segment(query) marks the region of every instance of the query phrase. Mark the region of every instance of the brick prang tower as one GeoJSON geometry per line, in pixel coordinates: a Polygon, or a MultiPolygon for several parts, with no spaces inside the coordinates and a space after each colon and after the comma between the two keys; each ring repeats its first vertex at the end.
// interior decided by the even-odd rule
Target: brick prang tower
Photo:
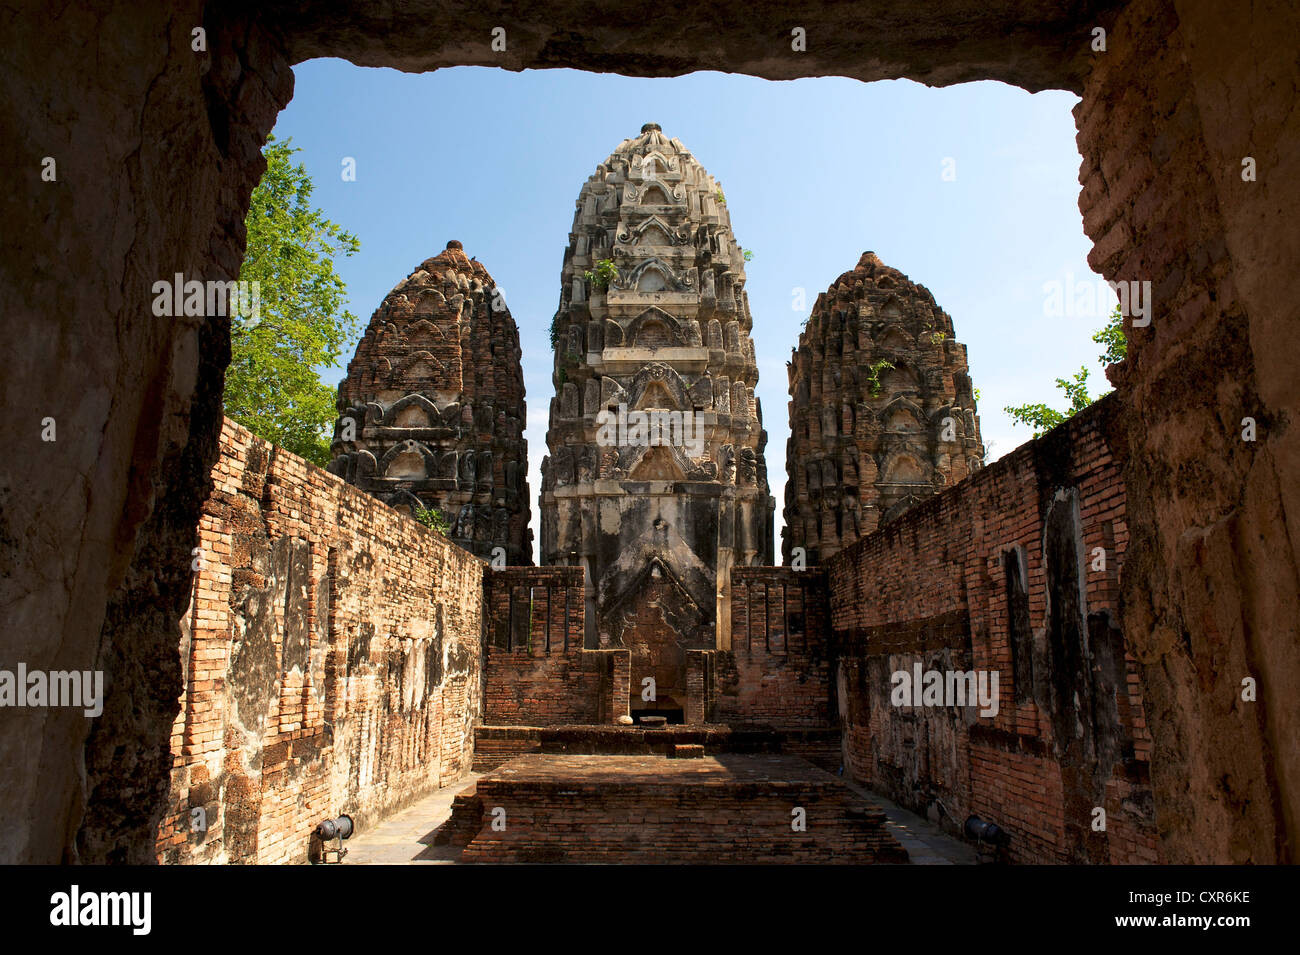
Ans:
{"type": "Polygon", "coordinates": [[[820,563],[915,504],[982,467],[984,453],[965,346],[955,340],[952,322],[927,289],[866,251],[854,269],[841,275],[816,301],[788,365],[790,438],[788,442],[782,554],[785,564],[791,564],[794,547],[803,547],[807,564],[820,563]]]}
{"type": "Polygon", "coordinates": [[[745,282],[744,254],[734,237],[722,189],[678,140],[666,137],[657,124],[646,124],[638,137],[623,141],[581,188],[562,271],[560,304],[553,323],[554,382],[541,493],[541,563],[583,566],[588,598],[586,644],[631,648],[634,687],[651,674],[659,686],[657,709],[670,710],[682,703],[685,650],[729,646],[730,568],[772,562],[772,502],[763,458],[766,438],[753,388],[758,380],[745,282]],[[703,426],[702,446],[607,446],[598,441],[598,414],[622,409],[695,415],[703,426]]]}
{"type": "Polygon", "coordinates": [[[374,314],[339,387],[338,410],[330,471],[390,504],[414,512],[417,507],[437,508],[446,516],[452,541],[484,559],[503,558],[510,565],[532,565],[532,550],[526,445],[523,434],[526,416],[518,330],[500,290],[482,264],[466,256],[460,242],[452,240],[441,254],[427,260],[389,293],[374,314]]]}

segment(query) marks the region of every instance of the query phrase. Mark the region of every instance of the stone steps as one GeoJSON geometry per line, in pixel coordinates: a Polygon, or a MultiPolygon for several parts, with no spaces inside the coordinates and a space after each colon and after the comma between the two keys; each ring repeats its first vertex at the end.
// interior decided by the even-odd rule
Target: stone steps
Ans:
{"type": "Polygon", "coordinates": [[[437,830],[433,841],[433,845],[449,845],[463,848],[469,844],[482,826],[482,799],[477,795],[475,787],[472,786],[453,797],[449,819],[437,830]]]}
{"type": "Polygon", "coordinates": [[[531,754],[519,757],[477,781],[474,791],[459,795],[445,829],[447,842],[465,845],[461,861],[497,863],[529,862],[690,864],[713,863],[904,863],[908,855],[885,828],[885,812],[846,787],[839,779],[797,757],[763,754],[729,754],[668,759],[657,755],[611,755],[531,754]],[[805,830],[793,829],[794,809],[801,809],[805,830]]]}

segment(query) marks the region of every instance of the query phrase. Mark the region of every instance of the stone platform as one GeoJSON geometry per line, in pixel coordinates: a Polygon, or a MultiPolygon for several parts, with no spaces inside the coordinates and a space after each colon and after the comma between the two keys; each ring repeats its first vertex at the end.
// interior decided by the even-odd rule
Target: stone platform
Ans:
{"type": "Polygon", "coordinates": [[[479,726],[475,728],[474,771],[486,773],[523,754],[618,755],[655,755],[669,757],[682,755],[682,747],[701,747],[704,755],[739,754],[791,755],[805,759],[833,774],[840,766],[841,733],[838,728],[781,728],[760,724],[700,724],[670,725],[658,730],[637,726],[577,724],[541,727],[517,726],[479,726]]]}
{"type": "Polygon", "coordinates": [[[528,754],[509,761],[456,797],[451,818],[439,833],[438,840],[464,846],[461,862],[556,862],[686,864],[695,863],[906,863],[908,855],[886,828],[884,811],[805,759],[779,754],[727,754],[670,759],[659,755],[528,754]],[[805,828],[798,832],[791,823],[802,816],[805,828]]]}

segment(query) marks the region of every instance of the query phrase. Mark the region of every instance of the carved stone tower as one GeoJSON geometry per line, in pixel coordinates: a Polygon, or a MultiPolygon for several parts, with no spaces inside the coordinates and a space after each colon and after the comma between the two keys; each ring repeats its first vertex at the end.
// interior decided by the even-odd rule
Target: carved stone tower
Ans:
{"type": "Polygon", "coordinates": [[[442,253],[426,261],[387,295],[373,315],[340,387],[331,472],[396,507],[435,507],[446,516],[452,540],[479,556],[491,559],[495,548],[504,548],[508,565],[532,564],[523,379],[517,326],[484,265],[466,257],[459,241],[451,241],[442,253]]]}
{"type": "Polygon", "coordinates": [[[772,511],[764,459],[766,438],[753,388],[758,380],[746,293],[743,252],[733,236],[722,190],[682,144],[647,123],[638,137],[624,141],[583,186],[563,262],[561,299],[552,330],[556,395],[551,404],[541,492],[541,563],[584,567],[587,590],[587,647],[624,646],[632,651],[632,708],[672,713],[685,705],[685,651],[729,646],[729,583],[731,566],[772,563],[772,511]],[[657,701],[641,701],[642,680],[648,676],[656,680],[657,701]]]}
{"type": "Polygon", "coordinates": [[[790,418],[782,550],[784,563],[791,563],[793,547],[804,547],[808,564],[820,563],[922,499],[981,468],[984,455],[965,346],[955,341],[952,319],[938,307],[929,291],[866,251],[852,271],[844,273],[816,301],[789,364],[790,418]]]}

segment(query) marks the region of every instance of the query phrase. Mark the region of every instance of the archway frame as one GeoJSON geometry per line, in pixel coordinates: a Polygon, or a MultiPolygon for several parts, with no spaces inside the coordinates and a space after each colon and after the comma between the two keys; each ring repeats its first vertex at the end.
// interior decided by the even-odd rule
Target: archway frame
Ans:
{"type": "Polygon", "coordinates": [[[1192,0],[1094,0],[1073,4],[951,0],[920,12],[902,0],[789,8],[738,3],[612,8],[595,21],[574,5],[533,8],[418,0],[377,10],[363,3],[224,5],[154,0],[82,10],[51,36],[43,3],[24,0],[9,27],[31,41],[9,50],[0,115],[27,137],[2,137],[12,168],[37,170],[0,199],[6,222],[0,300],[13,362],[4,379],[6,443],[14,460],[3,488],[5,605],[15,654],[34,669],[106,669],[112,689],[96,724],[72,714],[3,714],[0,765],[27,768],[0,793],[0,810],[22,837],[0,845],[0,862],[149,860],[169,767],[165,745],[181,687],[175,627],[188,599],[194,529],[221,431],[221,378],[229,358],[228,321],[157,319],[149,309],[151,282],[178,272],[226,281],[238,275],[249,194],[264,169],[259,148],[293,90],[292,64],[323,55],[416,72],[454,65],[584,69],[656,77],[717,68],[775,79],[822,75],[912,79],[936,86],[981,79],[1076,91],[1084,225],[1095,246],[1089,261],[1109,280],[1152,281],[1159,312],[1115,377],[1124,405],[1109,430],[1125,457],[1131,527],[1124,587],[1126,640],[1140,662],[1155,748],[1152,778],[1166,857],[1171,861],[1295,861],[1300,807],[1300,753],[1286,743],[1300,723],[1300,573],[1300,430],[1287,426],[1300,401],[1297,379],[1300,235],[1285,219],[1300,201],[1300,113],[1281,101],[1299,86],[1300,13],[1284,0],[1262,0],[1241,9],[1192,0]],[[1259,681],[1259,702],[1242,706],[1236,690],[1246,675],[1259,681]],[[39,179],[42,155],[58,158],[58,185],[39,179]],[[129,786],[111,774],[122,753],[136,768],[129,786]],[[58,421],[59,441],[38,443],[42,417],[58,421]],[[1246,444],[1237,433],[1245,416],[1258,422],[1259,439],[1246,444]],[[507,51],[492,51],[493,28],[506,29],[507,51]],[[191,49],[194,29],[206,30],[206,51],[191,49]],[[1092,49],[1096,29],[1107,31],[1107,51],[1092,49]],[[1255,180],[1241,177],[1246,157],[1260,169],[1255,180]]]}

